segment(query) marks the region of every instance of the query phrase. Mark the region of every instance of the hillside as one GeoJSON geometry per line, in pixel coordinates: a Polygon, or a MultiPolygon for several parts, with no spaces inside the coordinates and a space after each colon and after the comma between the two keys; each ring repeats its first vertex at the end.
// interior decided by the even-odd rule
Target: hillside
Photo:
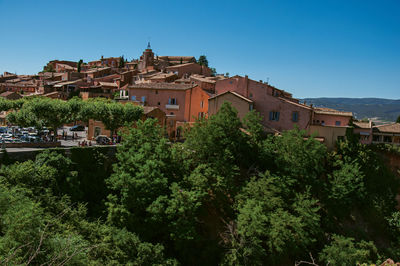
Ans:
{"type": "Polygon", "coordinates": [[[400,114],[400,100],[387,99],[375,98],[306,98],[301,100],[304,101],[308,104],[312,104],[318,107],[324,107],[333,108],[339,110],[347,111],[351,111],[357,119],[361,119],[366,117],[371,118],[374,120],[395,121],[400,114]]]}

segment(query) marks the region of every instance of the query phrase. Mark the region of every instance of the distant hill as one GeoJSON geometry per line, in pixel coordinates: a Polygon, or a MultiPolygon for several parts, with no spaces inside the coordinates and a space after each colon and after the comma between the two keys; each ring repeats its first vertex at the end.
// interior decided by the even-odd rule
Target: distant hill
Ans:
{"type": "Polygon", "coordinates": [[[357,119],[370,118],[374,120],[389,121],[395,121],[400,114],[400,100],[385,99],[377,98],[307,98],[300,100],[308,104],[312,104],[317,107],[324,107],[331,108],[343,111],[351,111],[357,119]]]}

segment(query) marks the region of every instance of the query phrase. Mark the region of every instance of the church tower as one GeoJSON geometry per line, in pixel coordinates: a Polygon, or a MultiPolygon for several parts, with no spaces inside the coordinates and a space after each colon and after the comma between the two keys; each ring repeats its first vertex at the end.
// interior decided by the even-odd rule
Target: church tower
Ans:
{"type": "Polygon", "coordinates": [[[147,68],[150,66],[154,66],[154,54],[152,51],[150,44],[150,42],[148,42],[147,48],[143,53],[141,57],[140,56],[139,70],[142,70],[147,68]]]}

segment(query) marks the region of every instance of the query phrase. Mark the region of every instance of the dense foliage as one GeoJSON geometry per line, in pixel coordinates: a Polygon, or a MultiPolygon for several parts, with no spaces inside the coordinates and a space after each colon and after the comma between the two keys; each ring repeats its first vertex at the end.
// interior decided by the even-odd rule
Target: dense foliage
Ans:
{"type": "Polygon", "coordinates": [[[317,264],[348,265],[359,263],[376,263],[389,257],[400,261],[400,213],[396,209],[395,197],[399,187],[398,181],[385,165],[383,158],[373,149],[353,141],[340,141],[335,151],[328,151],[325,146],[297,129],[278,136],[267,135],[263,132],[259,115],[252,110],[242,122],[237,116],[237,111],[225,103],[216,115],[197,122],[185,135],[185,143],[170,143],[164,136],[164,132],[153,119],[137,122],[135,127],[124,133],[124,140],[115,154],[96,148],[73,149],[69,155],[60,150],[42,152],[34,160],[3,165],[0,170],[0,262],[11,264],[23,264],[126,265],[292,265],[297,261],[310,261],[310,253],[317,264]]]}

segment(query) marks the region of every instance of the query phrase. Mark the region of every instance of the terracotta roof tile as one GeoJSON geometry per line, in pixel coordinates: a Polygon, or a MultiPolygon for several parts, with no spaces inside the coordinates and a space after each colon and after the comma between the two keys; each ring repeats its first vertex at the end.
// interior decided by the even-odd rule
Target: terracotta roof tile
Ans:
{"type": "Polygon", "coordinates": [[[319,107],[314,109],[316,114],[325,114],[332,115],[349,116],[353,116],[352,112],[339,111],[334,109],[328,108],[323,108],[319,107]]]}
{"type": "Polygon", "coordinates": [[[375,126],[373,129],[374,132],[385,133],[400,133],[400,123],[393,123],[391,124],[382,125],[378,126],[375,126]]]}
{"type": "Polygon", "coordinates": [[[185,84],[171,83],[167,83],[161,82],[163,83],[142,83],[130,85],[128,88],[135,89],[135,88],[140,89],[158,89],[179,90],[186,90],[198,86],[195,84],[185,84]]]}

